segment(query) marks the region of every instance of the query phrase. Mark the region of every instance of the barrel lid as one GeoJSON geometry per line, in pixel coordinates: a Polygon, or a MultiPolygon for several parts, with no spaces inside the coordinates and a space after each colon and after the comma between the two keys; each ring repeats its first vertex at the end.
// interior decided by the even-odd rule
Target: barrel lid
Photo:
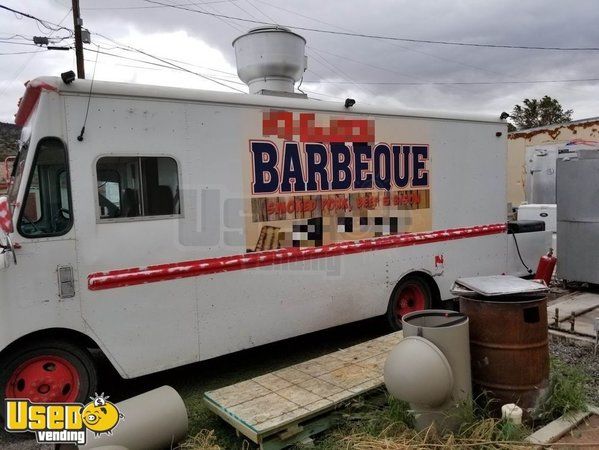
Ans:
{"type": "Polygon", "coordinates": [[[546,293],[550,290],[545,284],[509,275],[495,275],[491,276],[485,276],[460,278],[456,280],[451,290],[454,295],[465,297],[483,297],[532,296],[538,296],[546,293]]]}
{"type": "Polygon", "coordinates": [[[402,323],[416,326],[420,328],[446,328],[458,325],[468,321],[468,317],[464,314],[459,312],[447,310],[424,310],[420,311],[415,311],[407,314],[402,317],[402,323]],[[427,319],[432,317],[434,321],[427,325],[422,325],[422,319],[427,319]]]}

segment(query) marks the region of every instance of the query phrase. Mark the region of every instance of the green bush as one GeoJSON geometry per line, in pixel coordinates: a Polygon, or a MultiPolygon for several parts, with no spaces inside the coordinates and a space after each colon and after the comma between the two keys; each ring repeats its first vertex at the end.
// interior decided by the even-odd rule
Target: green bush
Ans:
{"type": "Polygon", "coordinates": [[[585,384],[588,380],[588,376],[577,366],[564,363],[557,359],[552,359],[551,363],[549,392],[541,405],[539,417],[542,421],[550,421],[567,414],[577,411],[586,411],[587,407],[587,396],[585,390],[585,384]]]}

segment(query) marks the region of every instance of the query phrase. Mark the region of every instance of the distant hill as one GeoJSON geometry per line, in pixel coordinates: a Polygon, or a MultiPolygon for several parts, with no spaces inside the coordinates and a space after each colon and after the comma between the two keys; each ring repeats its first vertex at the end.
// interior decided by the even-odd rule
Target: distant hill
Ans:
{"type": "Polygon", "coordinates": [[[13,124],[0,122],[0,164],[8,156],[16,154],[17,146],[16,141],[20,138],[21,128],[13,124]]]}

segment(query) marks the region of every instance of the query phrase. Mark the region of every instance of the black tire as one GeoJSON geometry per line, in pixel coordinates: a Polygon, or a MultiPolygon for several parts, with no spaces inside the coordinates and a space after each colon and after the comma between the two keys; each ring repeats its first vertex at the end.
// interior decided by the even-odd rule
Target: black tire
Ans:
{"type": "Polygon", "coordinates": [[[401,315],[398,311],[404,309],[404,314],[409,312],[426,309],[430,309],[433,303],[433,291],[429,283],[421,277],[417,275],[408,275],[398,282],[393,291],[390,298],[386,315],[387,321],[392,330],[397,331],[402,330],[401,315]],[[418,298],[410,300],[410,291],[414,292],[419,290],[418,298]],[[402,308],[400,302],[409,303],[402,308]]]}
{"type": "MultiPolygon", "coordinates": [[[[27,361],[46,356],[50,358],[58,358],[58,360],[66,360],[76,372],[77,393],[72,401],[85,404],[89,396],[94,394],[97,388],[97,370],[95,362],[88,350],[61,340],[49,340],[41,343],[28,343],[5,356],[0,361],[0,399],[1,405],[0,416],[4,417],[5,402],[7,387],[15,371],[21,368],[27,361]]],[[[11,390],[18,394],[20,389],[27,393],[25,381],[20,380],[15,383],[11,383],[11,390]],[[18,384],[23,385],[22,390],[18,384]]],[[[51,367],[45,368],[49,364],[45,364],[42,370],[54,371],[51,367]]],[[[67,390],[65,395],[75,396],[67,390]]],[[[27,398],[27,395],[23,395],[19,398],[27,398]]]]}

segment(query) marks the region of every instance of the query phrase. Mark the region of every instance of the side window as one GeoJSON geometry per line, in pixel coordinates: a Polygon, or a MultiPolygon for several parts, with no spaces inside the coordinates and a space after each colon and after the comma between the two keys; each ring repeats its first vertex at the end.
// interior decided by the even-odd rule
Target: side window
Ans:
{"type": "Polygon", "coordinates": [[[98,160],[96,170],[100,219],[131,218],[153,216],[167,216],[180,214],[178,168],[175,160],[167,157],[103,157],[98,160]]]}
{"type": "Polygon", "coordinates": [[[66,149],[60,139],[48,138],[39,142],[34,159],[32,171],[30,176],[18,225],[19,232],[26,237],[35,237],[58,236],[66,233],[72,226],[71,200],[66,149]]]}

